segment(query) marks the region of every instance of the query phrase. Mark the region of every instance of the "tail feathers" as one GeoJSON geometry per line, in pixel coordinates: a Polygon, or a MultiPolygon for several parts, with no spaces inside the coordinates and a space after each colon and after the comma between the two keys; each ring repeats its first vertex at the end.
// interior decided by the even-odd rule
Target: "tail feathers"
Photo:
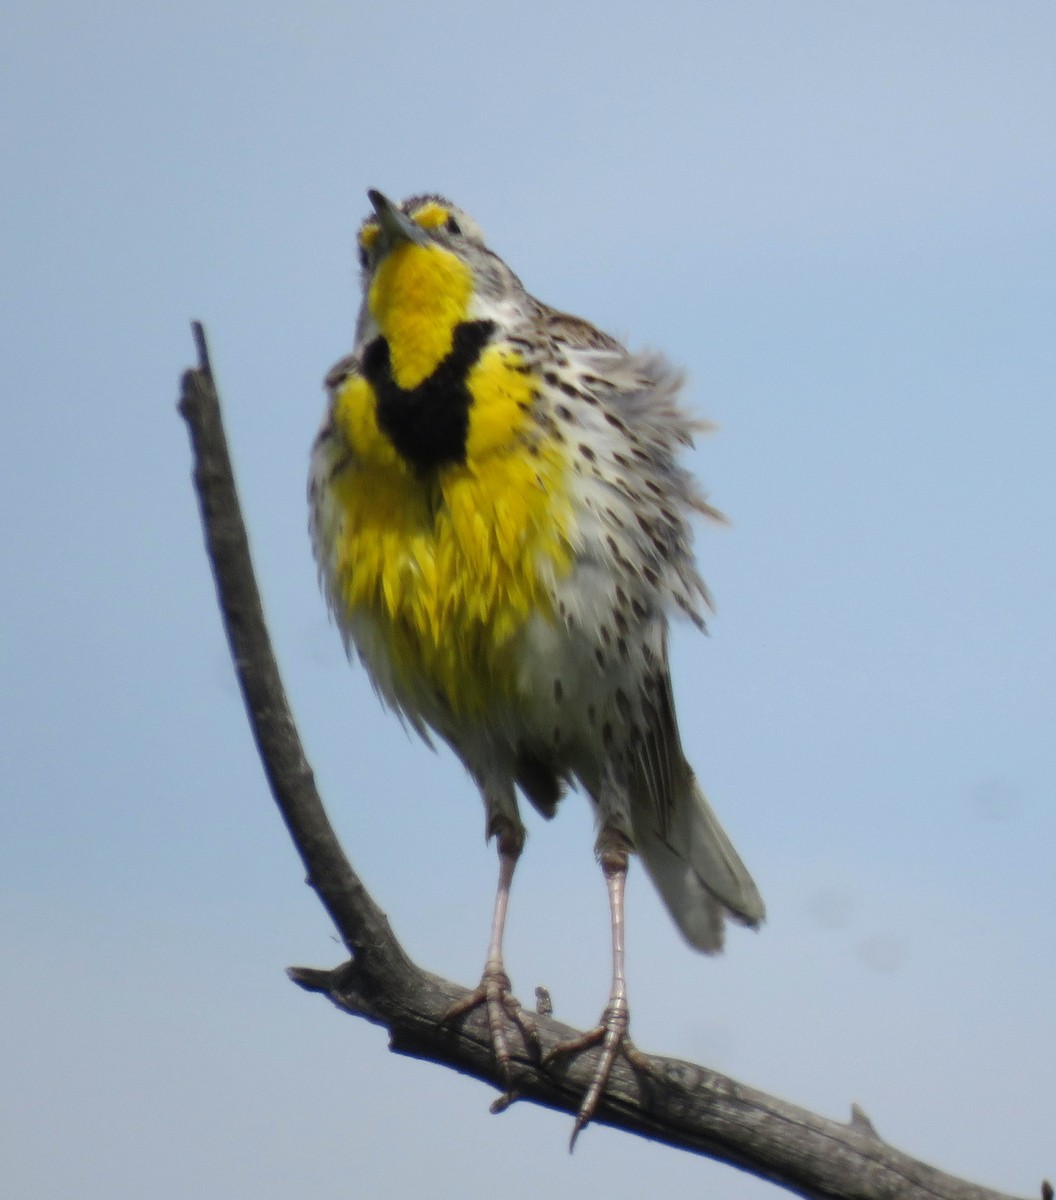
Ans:
{"type": "Polygon", "coordinates": [[[682,783],[673,799],[663,836],[658,829],[656,806],[651,798],[637,798],[632,808],[637,849],[647,870],[683,936],[694,947],[706,953],[716,953],[723,947],[725,918],[754,928],[765,918],[765,906],[755,884],[703,794],[688,766],[682,783]]]}

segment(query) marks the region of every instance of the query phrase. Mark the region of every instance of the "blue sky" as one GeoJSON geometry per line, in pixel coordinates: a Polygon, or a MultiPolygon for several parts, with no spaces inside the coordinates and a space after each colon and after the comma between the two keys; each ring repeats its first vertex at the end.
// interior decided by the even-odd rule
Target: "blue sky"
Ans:
{"type": "MultiPolygon", "coordinates": [[[[735,933],[722,960],[686,950],[639,872],[632,877],[627,948],[634,1034],[644,1050],[693,1058],[841,1120],[856,1100],[893,1144],[975,1181],[1030,1195],[1055,1168],[1056,1122],[1047,1095],[1054,1056],[1056,773],[1054,267],[1056,9],[1045,3],[676,3],[648,9],[607,3],[178,5],[10,3],[0,57],[5,394],[0,441],[0,771],[0,1157],[10,1193],[38,1198],[272,1198],[481,1194],[490,1178],[510,1197],[640,1196],[644,1186],[754,1199],[774,1190],[730,1170],[595,1128],[567,1156],[567,1119],[523,1106],[493,1119],[483,1085],[388,1054],[383,1033],[290,986],[285,965],[332,965],[340,955],[269,800],[231,677],[190,489],[187,438],[174,410],[179,372],[193,358],[188,319],[206,321],[271,628],[316,775],[352,858],[419,962],[469,984],[480,973],[495,867],[477,799],[454,758],[409,741],[344,659],[317,592],[307,537],[303,484],[327,366],[348,350],[358,301],[353,239],[371,185],[394,195],[439,189],[473,214],[533,292],[686,366],[691,404],[721,427],[691,459],[732,528],[699,530],[698,556],[719,605],[707,639],[679,625],[672,641],[678,708],[691,761],[765,894],[771,918],[761,934],[735,933]]],[[[545,982],[563,1019],[592,1023],[607,994],[606,906],[585,801],[571,796],[552,826],[533,821],[509,923],[509,968],[523,997],[545,982]]]]}

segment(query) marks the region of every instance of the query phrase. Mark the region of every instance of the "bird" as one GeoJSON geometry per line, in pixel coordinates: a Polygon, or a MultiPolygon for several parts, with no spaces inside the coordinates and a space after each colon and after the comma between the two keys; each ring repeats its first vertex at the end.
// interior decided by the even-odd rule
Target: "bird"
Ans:
{"type": "Polygon", "coordinates": [[[720,519],[679,457],[702,427],[681,405],[682,375],[658,352],[634,352],[587,321],[538,301],[487,243],[474,219],[438,193],[416,195],[397,203],[373,188],[357,240],[363,294],[351,352],[326,375],[327,407],[312,453],[308,487],[311,537],[323,591],[350,657],[359,656],[381,701],[427,741],[442,739],[460,759],[483,797],[486,838],[497,846],[500,871],[481,983],[445,1015],[447,1021],[483,1007],[498,1069],[512,1097],[509,1020],[534,1039],[535,1024],[514,997],[504,961],[503,938],[511,885],[526,837],[518,796],[550,819],[569,788],[586,793],[596,821],[595,853],[609,894],[612,974],[608,999],[598,1025],[583,1037],[556,1047],[543,1062],[598,1045],[597,1066],[576,1115],[570,1146],[594,1115],[618,1054],[633,1055],[624,962],[624,895],[629,859],[637,854],[685,941],[704,954],[722,950],[726,920],[757,928],[766,916],[760,893],[701,790],[684,753],[676,717],[668,657],[669,618],[681,614],[702,629],[711,598],[694,562],[692,518],[720,519]]]}

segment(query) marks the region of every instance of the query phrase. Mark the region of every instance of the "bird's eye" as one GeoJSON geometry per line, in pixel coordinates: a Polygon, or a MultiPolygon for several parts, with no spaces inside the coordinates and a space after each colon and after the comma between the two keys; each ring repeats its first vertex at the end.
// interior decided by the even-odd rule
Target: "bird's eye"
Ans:
{"type": "Polygon", "coordinates": [[[358,252],[358,256],[361,268],[365,270],[367,268],[368,256],[366,248],[360,245],[358,252]]]}
{"type": "Polygon", "coordinates": [[[449,216],[446,222],[446,231],[454,235],[458,235],[461,234],[461,228],[458,222],[454,216],[449,216]]]}

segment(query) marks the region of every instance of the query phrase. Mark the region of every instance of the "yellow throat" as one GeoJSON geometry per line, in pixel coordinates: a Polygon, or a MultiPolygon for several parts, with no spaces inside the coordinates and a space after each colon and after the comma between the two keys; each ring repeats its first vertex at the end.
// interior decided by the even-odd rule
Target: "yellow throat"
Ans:
{"type": "Polygon", "coordinates": [[[473,279],[469,268],[458,257],[436,245],[422,246],[404,242],[392,250],[378,268],[369,291],[368,301],[371,312],[390,347],[393,377],[400,387],[411,390],[428,378],[452,348],[454,328],[466,319],[473,292],[473,279]]]}

